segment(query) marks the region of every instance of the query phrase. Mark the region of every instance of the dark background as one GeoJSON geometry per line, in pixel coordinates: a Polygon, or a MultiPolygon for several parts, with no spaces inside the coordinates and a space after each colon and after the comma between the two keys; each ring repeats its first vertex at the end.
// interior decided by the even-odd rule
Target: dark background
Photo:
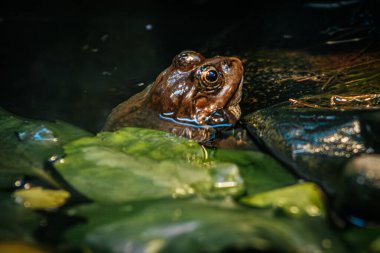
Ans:
{"type": "Polygon", "coordinates": [[[336,25],[341,26],[353,22],[364,29],[365,34],[370,33],[378,21],[378,17],[380,1],[253,1],[234,1],[226,5],[219,1],[196,0],[190,1],[98,1],[81,0],[33,1],[16,1],[0,1],[0,106],[16,114],[31,118],[49,120],[63,120],[96,133],[101,129],[108,114],[113,107],[133,94],[141,90],[171,63],[171,59],[182,50],[189,49],[204,52],[206,57],[210,57],[214,51],[228,54],[230,50],[242,52],[263,47],[278,48],[302,48],[320,41],[322,30],[336,25]]]}

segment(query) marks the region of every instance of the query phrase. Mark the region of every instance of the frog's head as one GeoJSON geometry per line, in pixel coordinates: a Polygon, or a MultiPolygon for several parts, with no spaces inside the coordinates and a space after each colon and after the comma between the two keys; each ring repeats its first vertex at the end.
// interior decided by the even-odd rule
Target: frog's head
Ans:
{"type": "Polygon", "coordinates": [[[189,51],[184,51],[174,57],[171,65],[158,76],[154,83],[150,93],[149,103],[152,109],[156,110],[165,118],[179,122],[199,125],[220,126],[228,126],[232,125],[239,119],[241,114],[239,104],[242,92],[243,72],[243,67],[241,62],[238,58],[218,56],[207,59],[197,52],[189,51]]]}

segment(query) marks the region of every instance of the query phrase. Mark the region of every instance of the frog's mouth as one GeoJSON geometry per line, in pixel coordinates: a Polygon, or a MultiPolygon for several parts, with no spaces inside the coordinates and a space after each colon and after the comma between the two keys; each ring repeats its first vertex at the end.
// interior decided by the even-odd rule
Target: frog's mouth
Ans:
{"type": "Polygon", "coordinates": [[[235,92],[227,103],[226,105],[226,109],[237,119],[238,121],[241,115],[241,110],[239,104],[241,100],[242,94],[242,87],[244,78],[242,77],[235,92]]]}

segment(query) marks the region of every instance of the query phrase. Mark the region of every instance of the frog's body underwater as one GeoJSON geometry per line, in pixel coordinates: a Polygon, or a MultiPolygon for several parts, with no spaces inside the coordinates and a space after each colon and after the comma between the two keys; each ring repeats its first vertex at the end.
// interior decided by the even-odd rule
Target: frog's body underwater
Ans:
{"type": "Polygon", "coordinates": [[[233,127],[240,117],[241,113],[239,103],[241,99],[243,78],[243,67],[241,61],[234,57],[223,57],[219,56],[207,59],[200,54],[192,51],[185,51],[174,57],[172,64],[157,77],[154,83],[148,86],[142,91],[114,108],[108,118],[103,131],[113,131],[126,126],[133,126],[158,129],[196,140],[204,144],[212,143],[219,131],[233,127]]]}

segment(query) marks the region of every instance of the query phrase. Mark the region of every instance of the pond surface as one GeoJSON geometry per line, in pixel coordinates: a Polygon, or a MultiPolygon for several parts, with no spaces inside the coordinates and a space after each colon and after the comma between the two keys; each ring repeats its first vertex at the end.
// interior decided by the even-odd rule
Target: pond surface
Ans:
{"type": "MultiPolygon", "coordinates": [[[[340,4],[341,8],[333,8],[335,1],[328,1],[320,6],[312,1],[293,1],[258,3],[250,8],[241,2],[227,7],[212,1],[191,1],[181,5],[175,1],[168,1],[162,4],[155,1],[145,1],[130,3],[115,1],[109,4],[90,1],[60,1],[54,4],[47,1],[39,1],[32,3],[17,1],[13,3],[1,3],[0,14],[0,33],[2,38],[0,42],[1,89],[0,96],[1,105],[12,112],[33,118],[65,120],[93,132],[100,130],[109,112],[114,106],[142,89],[146,85],[152,82],[159,73],[170,64],[173,57],[182,50],[187,49],[206,52],[205,57],[212,57],[215,51],[221,54],[225,54],[232,50],[236,53],[252,52],[263,47],[271,49],[313,49],[328,37],[326,33],[336,33],[336,37],[341,36],[344,40],[365,37],[365,42],[374,32],[374,28],[379,19],[374,8],[378,8],[378,1],[340,4]]],[[[333,49],[357,47],[355,43],[341,43],[333,49]]]]}
{"type": "Polygon", "coordinates": [[[45,0],[34,3],[23,3],[6,4],[0,11],[1,21],[0,25],[1,41],[1,96],[2,106],[15,113],[36,118],[65,120],[94,132],[99,131],[103,125],[108,114],[114,106],[142,89],[154,80],[159,73],[170,64],[173,56],[185,49],[199,50],[213,37],[235,21],[235,17],[241,20],[240,7],[233,11],[226,17],[219,12],[220,8],[214,9],[214,3],[198,2],[181,5],[174,1],[163,4],[152,1],[125,3],[118,1],[108,4],[90,1],[62,1],[52,4],[45,0]]]}

